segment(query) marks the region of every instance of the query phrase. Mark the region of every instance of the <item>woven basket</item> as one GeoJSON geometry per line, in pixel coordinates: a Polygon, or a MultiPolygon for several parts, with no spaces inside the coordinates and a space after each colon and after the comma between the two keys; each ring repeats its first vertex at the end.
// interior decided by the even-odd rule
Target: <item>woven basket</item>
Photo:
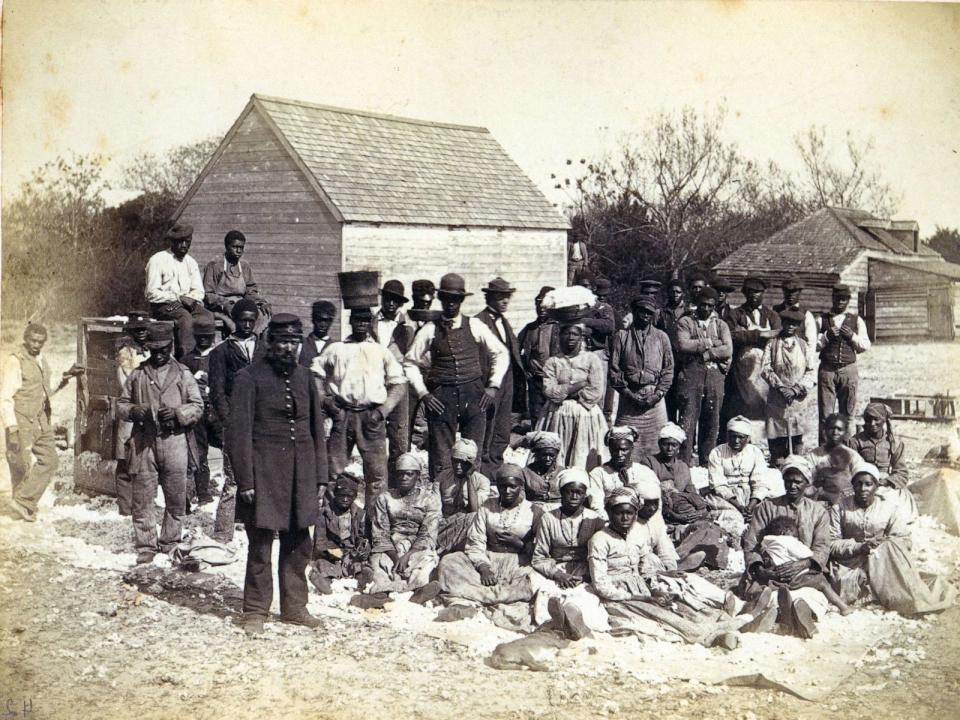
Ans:
{"type": "Polygon", "coordinates": [[[370,308],[379,305],[380,272],[376,271],[353,271],[338,273],[338,280],[344,307],[346,309],[370,308]]]}
{"type": "Polygon", "coordinates": [[[580,321],[589,316],[591,311],[590,306],[583,305],[581,306],[570,306],[549,310],[548,314],[552,319],[562,323],[575,323],[580,321]]]}

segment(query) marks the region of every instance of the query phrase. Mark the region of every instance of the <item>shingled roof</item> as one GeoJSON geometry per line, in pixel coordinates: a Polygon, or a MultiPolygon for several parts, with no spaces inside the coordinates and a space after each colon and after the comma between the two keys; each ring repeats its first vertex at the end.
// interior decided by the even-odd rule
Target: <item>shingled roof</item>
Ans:
{"type": "MultiPolygon", "coordinates": [[[[338,108],[255,94],[234,127],[250,112],[258,110],[310,178],[321,197],[347,222],[360,222],[555,229],[566,229],[569,224],[485,128],[425,121],[338,108]]],[[[221,148],[231,139],[228,133],[221,148]]]]}
{"type": "Polygon", "coordinates": [[[776,272],[793,272],[838,274],[864,250],[901,256],[928,256],[932,259],[940,259],[936,252],[922,245],[918,254],[885,229],[885,222],[863,211],[851,209],[826,207],[819,210],[782,230],[763,241],[742,246],[714,267],[718,273],[757,270],[776,272]]]}

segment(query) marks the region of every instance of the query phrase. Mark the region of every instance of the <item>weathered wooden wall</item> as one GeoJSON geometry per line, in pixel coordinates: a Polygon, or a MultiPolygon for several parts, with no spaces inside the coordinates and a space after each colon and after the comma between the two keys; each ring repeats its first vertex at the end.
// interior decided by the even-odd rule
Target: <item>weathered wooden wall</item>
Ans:
{"type": "Polygon", "coordinates": [[[483,228],[452,228],[432,226],[347,224],[343,228],[343,270],[380,269],[383,279],[400,278],[409,293],[413,280],[426,277],[438,285],[443,274],[453,271],[464,276],[468,292],[475,293],[464,302],[463,311],[470,316],[482,309],[485,303],[480,289],[496,276],[501,276],[517,288],[507,315],[516,332],[534,317],[534,299],[541,286],[563,287],[566,280],[566,232],[562,230],[535,230],[483,228]]]}
{"type": "Polygon", "coordinates": [[[262,294],[270,303],[274,312],[289,312],[300,316],[309,328],[310,304],[318,298],[336,299],[339,294],[335,275],[340,269],[340,225],[319,199],[299,168],[256,110],[252,110],[244,119],[222,154],[210,168],[181,215],[181,221],[193,224],[195,231],[191,252],[202,268],[209,260],[223,256],[223,236],[231,229],[241,230],[247,237],[245,258],[251,265],[262,294]]]}

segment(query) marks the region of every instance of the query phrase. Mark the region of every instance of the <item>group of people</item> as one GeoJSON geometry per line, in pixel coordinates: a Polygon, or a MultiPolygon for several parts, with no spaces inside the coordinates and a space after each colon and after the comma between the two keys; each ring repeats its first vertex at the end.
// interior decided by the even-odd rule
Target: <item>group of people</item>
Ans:
{"type": "MultiPolygon", "coordinates": [[[[595,631],[643,634],[733,648],[738,632],[775,628],[808,638],[830,603],[843,612],[868,597],[908,615],[942,609],[953,601],[949,588],[922,580],[909,553],[909,528],[916,515],[899,441],[883,404],[866,406],[863,432],[849,436],[856,399],[856,355],[870,347],[862,322],[846,312],[850,290],[834,287],[832,311],[817,320],[799,304],[799,282],[786,282],[782,306],[763,306],[764,281],[748,277],[741,307],[725,305],[730,286],[695,276],[685,286],[671,280],[663,303],[660,284],[645,280],[623,321],[608,303],[609,281],[586,279],[588,287],[544,288],[536,298],[536,319],[516,334],[505,315],[515,289],[498,277],[482,289],[486,307],[473,318],[460,313],[468,291],[461,275],[415,281],[411,308],[402,281],[388,280],[380,288],[380,307],[351,307],[347,338],[330,339],[338,306],[323,298],[312,305],[312,329],[306,336],[299,317],[279,312],[264,319],[268,306],[256,293],[239,232],[227,233],[224,257],[206,266],[217,290],[207,290],[202,302],[230,315],[218,345],[214,315],[199,309],[198,266],[188,256],[190,229],[178,225],[170,233],[171,249],[147,264],[149,313],[130,313],[118,352],[118,376],[123,388],[116,409],[124,456],[117,469],[119,511],[133,516],[138,564],[177,546],[184,512],[213,498],[206,456],[210,444],[223,449],[224,478],[213,537],[229,542],[236,521],[244,524],[249,544],[242,621],[248,634],[261,633],[273,599],[271,548],[278,535],[281,620],[312,627],[320,622],[306,610],[309,586],[326,595],[340,578],[356,579],[360,606],[382,606],[393,593],[413,591],[412,601],[443,605],[439,619],[465,618],[483,607],[528,606],[533,626],[548,624],[577,639],[595,631]],[[804,453],[804,403],[818,387],[823,445],[804,453]],[[735,593],[704,579],[698,568],[724,570],[739,549],[747,566],[735,593]],[[153,499],[160,484],[166,505],[158,537],[153,499]],[[766,432],[769,457],[753,442],[759,422],[766,432]],[[706,471],[706,484],[693,482],[694,454],[706,471]]],[[[28,328],[20,363],[32,364],[2,396],[34,413],[45,379],[36,327],[28,328]]],[[[48,472],[38,452],[37,475],[48,472]]]]}

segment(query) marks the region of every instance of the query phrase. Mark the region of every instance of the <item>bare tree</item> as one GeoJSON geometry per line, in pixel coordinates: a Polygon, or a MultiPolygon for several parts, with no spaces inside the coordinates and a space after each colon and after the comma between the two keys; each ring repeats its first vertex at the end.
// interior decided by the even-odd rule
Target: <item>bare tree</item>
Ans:
{"type": "Polygon", "coordinates": [[[162,154],[142,153],[125,166],[122,173],[122,183],[126,187],[140,191],[144,194],[171,197],[179,200],[184,195],[218,146],[220,141],[220,137],[212,137],[194,143],[177,146],[162,154]]]}
{"type": "Polygon", "coordinates": [[[795,144],[801,158],[805,172],[800,179],[804,202],[813,208],[832,206],[861,209],[883,218],[888,218],[895,214],[900,199],[872,163],[873,139],[859,141],[850,130],[846,132],[841,161],[835,160],[836,151],[828,142],[826,128],[813,126],[807,132],[795,138],[795,144]]]}

